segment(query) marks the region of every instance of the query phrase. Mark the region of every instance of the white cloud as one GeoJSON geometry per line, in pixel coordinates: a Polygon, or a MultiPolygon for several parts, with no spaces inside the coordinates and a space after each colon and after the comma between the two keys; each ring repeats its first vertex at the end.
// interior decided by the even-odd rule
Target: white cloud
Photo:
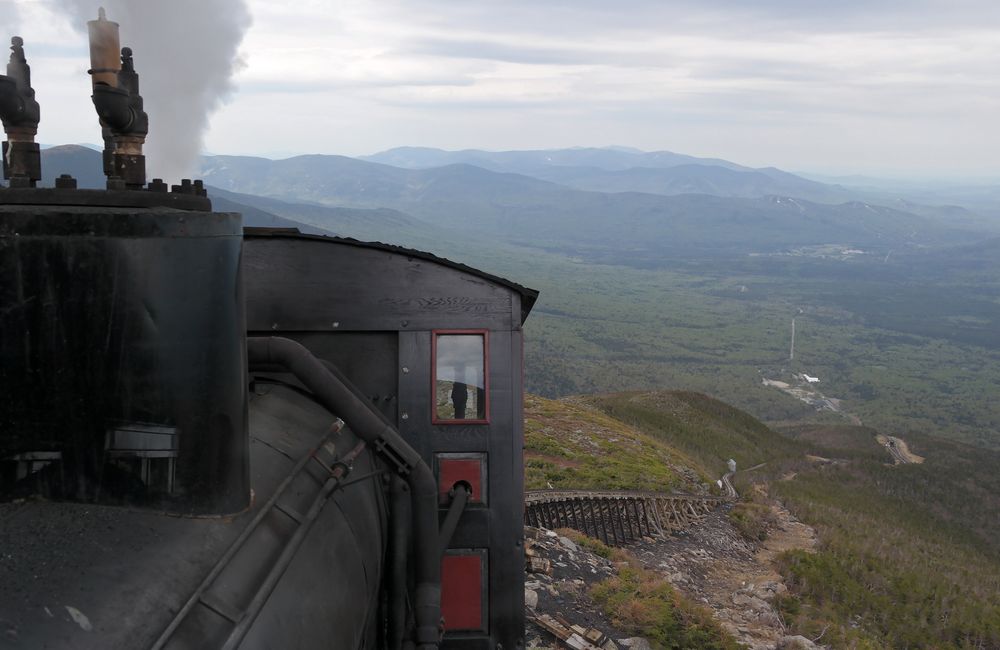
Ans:
{"type": "MultiPolygon", "coordinates": [[[[242,47],[248,66],[237,76],[238,94],[213,119],[206,146],[212,151],[241,153],[308,152],[359,154],[404,144],[495,149],[617,144],[729,158],[746,164],[872,172],[996,173],[1000,134],[994,123],[1000,107],[1000,9],[984,2],[826,3],[821,9],[790,0],[753,3],[646,2],[616,3],[565,0],[451,3],[431,0],[362,0],[285,2],[250,0],[254,21],[242,47]]],[[[68,129],[93,122],[88,98],[72,102],[70,77],[86,67],[86,48],[80,41],[80,63],[42,56],[31,59],[49,134],[68,141],[94,139],[92,135],[65,137],[68,129]],[[85,116],[71,115],[82,105],[85,116]]],[[[75,35],[42,17],[38,2],[20,1],[24,36],[37,50],[74,43],[75,35]]]]}

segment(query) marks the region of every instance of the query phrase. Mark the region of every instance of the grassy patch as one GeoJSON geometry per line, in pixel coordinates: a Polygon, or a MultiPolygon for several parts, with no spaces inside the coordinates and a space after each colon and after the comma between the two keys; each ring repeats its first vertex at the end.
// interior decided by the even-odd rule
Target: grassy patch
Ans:
{"type": "Polygon", "coordinates": [[[590,595],[610,616],[614,624],[628,633],[647,638],[655,648],[670,649],[704,649],[735,650],[740,647],[733,638],[722,629],[707,610],[689,603],[665,580],[644,569],[634,560],[620,565],[618,575],[593,586],[590,595]]]}
{"type": "Polygon", "coordinates": [[[763,462],[772,462],[801,455],[803,446],[773,431],[747,413],[704,395],[683,391],[645,391],[592,396],[585,400],[609,415],[675,447],[719,475],[726,471],[726,461],[731,458],[737,461],[738,468],[747,468],[763,462]]]}
{"type": "Polygon", "coordinates": [[[525,476],[527,489],[594,489],[660,491],[703,489],[701,484],[712,481],[704,470],[698,471],[696,463],[667,444],[586,405],[563,400],[557,401],[527,395],[525,406],[525,476]]]}

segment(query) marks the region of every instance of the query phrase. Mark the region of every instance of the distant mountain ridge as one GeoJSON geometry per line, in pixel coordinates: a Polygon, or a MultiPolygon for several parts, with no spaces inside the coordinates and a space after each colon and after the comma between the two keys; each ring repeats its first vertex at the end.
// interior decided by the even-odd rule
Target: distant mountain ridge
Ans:
{"type": "Polygon", "coordinates": [[[501,173],[464,163],[426,169],[407,169],[339,156],[310,155],[275,161],[259,158],[219,156],[205,158],[202,173],[206,182],[231,192],[262,195],[282,200],[355,208],[389,208],[411,215],[433,226],[533,245],[655,251],[686,254],[693,248],[767,253],[793,246],[833,243],[884,250],[908,246],[969,241],[972,237],[929,218],[860,201],[830,205],[784,196],[738,197],[686,194],[671,196],[632,192],[605,193],[580,190],[521,174],[501,173]]]}
{"type": "Polygon", "coordinates": [[[494,152],[474,149],[451,151],[422,147],[398,147],[368,156],[360,156],[359,159],[410,169],[420,169],[463,163],[497,171],[523,173],[527,170],[554,166],[587,167],[612,171],[621,171],[633,168],[666,168],[689,164],[715,166],[738,171],[751,171],[751,168],[717,158],[702,158],[666,151],[648,152],[620,147],[592,148],[583,147],[562,149],[524,150],[494,152]]]}
{"type": "Polygon", "coordinates": [[[844,202],[858,197],[841,187],[809,180],[772,167],[755,169],[720,159],[696,157],[667,151],[645,152],[620,148],[577,148],[553,150],[491,152],[479,150],[446,151],[438,149],[401,146],[360,159],[410,169],[425,169],[453,164],[468,164],[494,171],[526,175],[583,190],[606,192],[637,192],[668,195],[695,193],[751,198],[769,195],[785,195],[821,202],[844,202]]]}
{"type": "MultiPolygon", "coordinates": [[[[769,253],[800,246],[834,244],[886,252],[914,246],[963,244],[975,241],[976,236],[905,208],[901,210],[858,201],[830,205],[782,195],[739,197],[702,194],[663,195],[650,193],[585,191],[526,175],[493,171],[465,163],[427,169],[407,169],[340,156],[311,155],[279,160],[240,156],[205,156],[201,174],[216,196],[269,214],[248,215],[248,223],[259,217],[271,225],[284,218],[343,235],[423,247],[457,234],[596,255],[606,261],[651,259],[666,254],[677,256],[718,252],[769,253]],[[227,197],[224,191],[245,195],[227,197]]],[[[78,145],[43,150],[43,184],[50,186],[58,173],[72,173],[82,187],[104,187],[99,153],[78,145]]],[[[567,161],[575,155],[636,157],[635,152],[567,150],[567,161]]],[[[716,167],[712,173],[751,175],[759,181],[765,172],[742,172],[716,167]]],[[[684,164],[672,169],[694,174],[708,167],[684,164]]],[[[555,166],[549,169],[577,172],[579,168],[555,166]]],[[[774,177],[785,173],[769,170],[774,177]]]]}

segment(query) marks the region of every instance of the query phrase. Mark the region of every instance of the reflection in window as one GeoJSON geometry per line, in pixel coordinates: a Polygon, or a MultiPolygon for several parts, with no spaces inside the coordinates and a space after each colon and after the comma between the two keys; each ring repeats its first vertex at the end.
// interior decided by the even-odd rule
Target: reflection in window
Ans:
{"type": "Polygon", "coordinates": [[[435,420],[486,420],[485,349],[485,336],[481,334],[437,334],[436,338],[435,381],[435,420]]]}

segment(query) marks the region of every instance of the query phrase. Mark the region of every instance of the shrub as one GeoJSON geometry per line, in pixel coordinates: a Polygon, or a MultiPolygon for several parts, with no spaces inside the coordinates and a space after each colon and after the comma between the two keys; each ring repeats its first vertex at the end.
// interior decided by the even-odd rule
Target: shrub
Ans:
{"type": "Polygon", "coordinates": [[[640,567],[637,560],[630,558],[630,562],[620,566],[618,575],[591,587],[590,595],[606,612],[615,624],[626,632],[647,638],[657,649],[675,649],[736,650],[740,647],[732,637],[726,633],[705,609],[689,603],[664,579],[640,567]]]}
{"type": "Polygon", "coordinates": [[[733,507],[728,514],[730,521],[743,537],[755,543],[766,539],[769,530],[776,523],[776,518],[770,507],[765,504],[750,502],[740,502],[733,507]]]}

